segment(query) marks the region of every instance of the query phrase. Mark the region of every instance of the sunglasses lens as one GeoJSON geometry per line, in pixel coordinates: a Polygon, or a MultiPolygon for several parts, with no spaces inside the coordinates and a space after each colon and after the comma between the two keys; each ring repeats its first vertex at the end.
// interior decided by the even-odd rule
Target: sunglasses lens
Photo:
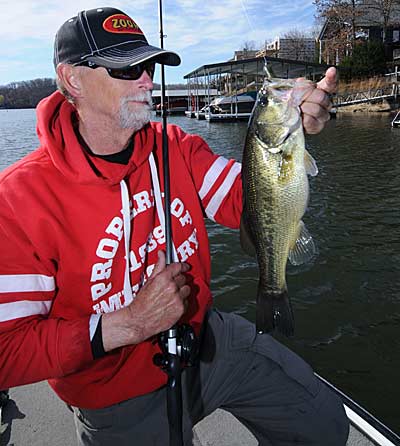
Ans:
{"type": "Polygon", "coordinates": [[[107,69],[110,76],[114,78],[126,80],[135,80],[139,79],[142,75],[145,70],[151,78],[153,78],[155,69],[155,62],[147,62],[138,64],[128,68],[118,69],[107,69]]]}
{"type": "Polygon", "coordinates": [[[155,70],[155,63],[153,62],[149,62],[146,64],[146,68],[145,68],[149,76],[153,79],[155,70]]]}

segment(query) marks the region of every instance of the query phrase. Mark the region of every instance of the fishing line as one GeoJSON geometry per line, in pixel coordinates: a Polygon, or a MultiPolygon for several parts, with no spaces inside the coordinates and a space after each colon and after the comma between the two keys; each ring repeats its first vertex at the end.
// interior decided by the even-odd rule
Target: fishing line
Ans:
{"type": "Polygon", "coordinates": [[[241,0],[241,4],[245,15],[250,26],[253,30],[254,31],[256,31],[253,25],[250,20],[250,18],[248,14],[247,9],[245,5],[243,0],[241,0]]]}
{"type": "MultiPolygon", "coordinates": [[[[243,10],[249,25],[252,30],[256,33],[256,29],[254,25],[252,23],[249,16],[244,0],[240,0],[241,4],[243,10]]],[[[264,70],[268,78],[272,78],[272,76],[268,68],[268,62],[266,58],[266,55],[263,56],[264,62],[264,70]]]]}

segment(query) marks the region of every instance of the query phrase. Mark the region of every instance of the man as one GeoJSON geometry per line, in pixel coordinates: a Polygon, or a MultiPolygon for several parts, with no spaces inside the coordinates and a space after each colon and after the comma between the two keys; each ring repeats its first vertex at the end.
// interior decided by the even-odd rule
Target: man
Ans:
{"type": "MultiPolygon", "coordinates": [[[[84,11],[63,24],[56,35],[54,60],[60,90],[41,102],[37,109],[40,147],[0,176],[0,238],[2,249],[0,268],[1,388],[15,386],[47,379],[57,395],[71,407],[75,415],[79,445],[166,445],[168,437],[166,406],[166,374],[152,363],[159,348],[155,336],[178,321],[190,324],[203,341],[198,365],[183,371],[184,437],[186,445],[191,443],[193,425],[218,407],[225,407],[250,428],[261,444],[345,445],[349,427],[341,404],[314,376],[308,365],[268,335],[256,335],[254,326],[240,317],[211,311],[210,256],[203,214],[221,224],[238,228],[242,206],[240,164],[213,154],[201,137],[189,135],[174,125],[167,128],[172,169],[171,206],[174,262],[166,267],[163,211],[162,136],[160,123],[150,122],[154,64],[179,65],[179,55],[149,45],[138,25],[124,13],[111,7],[84,11]]],[[[336,88],[335,73],[332,69],[303,103],[304,125],[308,133],[320,132],[328,118],[330,104],[328,94],[336,88]]]]}

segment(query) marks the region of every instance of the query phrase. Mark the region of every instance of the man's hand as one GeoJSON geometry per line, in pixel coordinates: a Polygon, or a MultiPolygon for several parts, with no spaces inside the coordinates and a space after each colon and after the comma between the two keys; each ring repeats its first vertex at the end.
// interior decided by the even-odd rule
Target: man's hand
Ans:
{"type": "Polygon", "coordinates": [[[326,123],[330,118],[329,111],[331,110],[332,106],[329,95],[336,92],[337,86],[336,70],[334,67],[330,67],[326,72],[325,77],[320,81],[316,85],[304,99],[300,107],[303,114],[303,126],[307,134],[317,134],[323,129],[326,123]]]}
{"type": "Polygon", "coordinates": [[[186,284],[187,280],[184,273],[191,269],[187,263],[173,263],[167,266],[164,252],[158,251],[158,261],[151,276],[130,305],[116,312],[104,314],[102,320],[103,346],[106,352],[125,345],[137,344],[159,333],[168,329],[177,322],[184,313],[187,307],[187,299],[190,294],[190,287],[186,284]]]}

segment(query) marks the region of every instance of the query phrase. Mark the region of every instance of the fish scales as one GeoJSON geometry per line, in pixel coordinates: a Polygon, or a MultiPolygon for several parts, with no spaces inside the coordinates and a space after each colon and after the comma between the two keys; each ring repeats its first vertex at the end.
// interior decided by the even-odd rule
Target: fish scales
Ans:
{"type": "MultiPolygon", "coordinates": [[[[257,310],[256,323],[258,332],[269,332],[276,328],[287,336],[294,333],[294,321],[286,284],[286,265],[288,256],[293,263],[299,264],[309,260],[315,253],[315,247],[301,220],[306,210],[308,199],[308,185],[307,172],[315,175],[317,170],[315,163],[305,150],[305,144],[299,108],[291,97],[294,81],[272,80],[264,83],[250,121],[242,161],[243,195],[244,199],[241,229],[241,242],[244,249],[250,253],[255,250],[259,267],[259,283],[257,295],[257,310]]],[[[303,88],[303,95],[311,85],[307,82],[303,88]]]]}

